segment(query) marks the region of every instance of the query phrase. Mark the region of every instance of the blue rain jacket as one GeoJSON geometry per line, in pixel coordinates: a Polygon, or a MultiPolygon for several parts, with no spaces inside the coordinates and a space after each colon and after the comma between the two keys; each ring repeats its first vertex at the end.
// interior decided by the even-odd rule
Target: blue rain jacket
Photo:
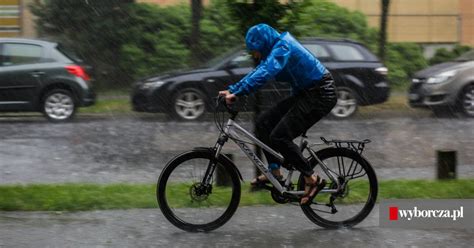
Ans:
{"type": "Polygon", "coordinates": [[[258,24],[249,29],[246,36],[246,46],[249,51],[259,51],[262,55],[262,59],[259,65],[251,72],[238,82],[228,87],[229,92],[238,96],[245,95],[255,91],[266,83],[270,79],[274,78],[278,81],[291,83],[292,96],[296,94],[303,89],[314,87],[316,81],[320,80],[328,71],[315,56],[300,44],[290,33],[286,32],[280,34],[274,29],[268,25],[264,24],[258,24]]]}

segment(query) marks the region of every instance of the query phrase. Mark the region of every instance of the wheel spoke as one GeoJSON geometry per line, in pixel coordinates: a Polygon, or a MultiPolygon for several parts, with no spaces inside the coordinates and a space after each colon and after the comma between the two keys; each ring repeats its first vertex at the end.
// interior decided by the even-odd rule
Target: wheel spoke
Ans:
{"type": "Polygon", "coordinates": [[[177,105],[181,107],[188,107],[188,102],[183,100],[179,100],[176,102],[176,106],[177,105]]]}
{"type": "Polygon", "coordinates": [[[353,99],[349,99],[347,100],[343,100],[339,103],[337,103],[343,106],[349,106],[351,107],[355,105],[356,103],[357,102],[353,99]]]}
{"type": "Polygon", "coordinates": [[[193,100],[192,104],[194,107],[198,107],[204,105],[204,101],[202,99],[198,99],[194,101],[193,100]]]}
{"type": "Polygon", "coordinates": [[[204,113],[205,109],[205,102],[199,94],[193,90],[184,91],[177,96],[175,102],[175,110],[177,115],[182,118],[188,120],[193,120],[199,117],[204,113]]]}

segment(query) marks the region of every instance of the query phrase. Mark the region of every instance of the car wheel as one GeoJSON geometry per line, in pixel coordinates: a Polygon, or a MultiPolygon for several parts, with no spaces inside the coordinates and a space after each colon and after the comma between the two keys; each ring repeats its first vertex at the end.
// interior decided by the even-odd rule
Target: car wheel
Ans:
{"type": "Polygon", "coordinates": [[[179,120],[185,121],[189,121],[196,120],[200,118],[204,115],[206,109],[204,95],[202,92],[194,88],[184,88],[186,89],[181,89],[174,95],[172,103],[173,104],[172,108],[172,112],[173,116],[179,120]]]}
{"type": "Polygon", "coordinates": [[[45,116],[51,121],[56,122],[66,121],[71,119],[74,115],[76,111],[76,104],[73,96],[71,92],[67,90],[61,89],[56,89],[48,92],[46,94],[43,98],[42,105],[42,111],[45,116]]]}
{"type": "Polygon", "coordinates": [[[461,94],[461,96],[460,107],[463,113],[468,117],[474,118],[474,84],[471,84],[464,88],[464,89],[461,94]]]}
{"type": "Polygon", "coordinates": [[[346,118],[352,116],[356,111],[358,107],[357,100],[354,93],[350,88],[342,87],[338,87],[337,90],[337,101],[336,105],[331,111],[331,113],[334,117],[339,118],[346,118]]]}

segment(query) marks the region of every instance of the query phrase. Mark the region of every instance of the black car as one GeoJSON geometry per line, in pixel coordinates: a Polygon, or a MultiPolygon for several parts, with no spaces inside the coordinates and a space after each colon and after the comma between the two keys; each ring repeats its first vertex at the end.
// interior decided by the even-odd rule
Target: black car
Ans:
{"type": "MultiPolygon", "coordinates": [[[[238,81],[245,75],[253,69],[253,63],[249,55],[244,51],[240,49],[213,60],[204,68],[183,72],[158,75],[139,80],[134,85],[131,96],[134,111],[155,112],[164,112],[182,120],[193,120],[199,118],[208,110],[212,109],[212,98],[216,96],[219,90],[226,89],[228,85],[238,81]]],[[[388,70],[370,51],[361,44],[350,40],[342,40],[314,38],[303,40],[302,44],[320,60],[331,72],[335,80],[338,91],[338,103],[332,111],[333,115],[340,118],[348,117],[355,113],[358,106],[382,103],[388,99],[390,90],[386,75],[388,70]]],[[[273,104],[277,100],[290,94],[289,83],[272,81],[265,84],[261,90],[263,108],[273,104]]],[[[250,111],[254,99],[251,95],[248,100],[246,109],[250,111]]]]}
{"type": "Polygon", "coordinates": [[[87,67],[82,65],[80,61],[65,53],[59,44],[51,42],[28,39],[0,38],[0,111],[5,112],[32,111],[42,112],[50,121],[64,121],[73,117],[77,107],[93,105],[95,101],[95,95],[90,87],[91,81],[87,67]]]}

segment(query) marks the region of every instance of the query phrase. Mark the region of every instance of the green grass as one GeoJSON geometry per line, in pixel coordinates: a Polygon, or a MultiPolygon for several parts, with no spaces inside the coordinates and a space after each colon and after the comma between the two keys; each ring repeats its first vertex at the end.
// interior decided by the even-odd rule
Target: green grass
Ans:
{"type": "MultiPolygon", "coordinates": [[[[0,186],[0,210],[7,211],[78,211],[110,209],[157,208],[155,196],[155,185],[149,184],[114,184],[110,185],[88,184],[60,184],[54,185],[40,184],[38,185],[8,185],[0,186]]],[[[459,199],[474,198],[474,179],[464,179],[462,180],[434,181],[426,180],[402,180],[382,181],[379,185],[379,199],[407,199],[411,198],[422,199],[459,199]]],[[[240,206],[263,205],[270,205],[275,204],[267,191],[261,191],[250,194],[247,181],[243,186],[240,206]]],[[[186,207],[198,207],[178,192],[188,192],[185,184],[178,186],[174,199],[170,200],[177,206],[186,207]]],[[[350,193],[351,199],[347,203],[354,203],[363,201],[364,195],[354,189],[350,193]]],[[[220,194],[225,194],[226,188],[219,189],[214,189],[213,201],[217,206],[222,199],[220,194]]]]}
{"type": "MultiPolygon", "coordinates": [[[[119,114],[132,113],[132,110],[130,100],[127,94],[122,90],[115,91],[106,91],[98,93],[98,99],[95,105],[79,109],[79,113],[106,114],[119,114]]],[[[377,112],[405,112],[422,113],[424,110],[414,109],[408,105],[406,94],[406,90],[393,90],[390,97],[385,103],[361,107],[360,110],[361,115],[377,112]]]]}
{"type": "Polygon", "coordinates": [[[112,114],[121,113],[131,113],[132,111],[130,101],[128,98],[124,98],[122,97],[120,98],[102,99],[100,97],[97,101],[95,105],[89,107],[81,108],[79,109],[79,113],[93,113],[95,114],[100,113],[105,114],[114,113],[112,114]]]}

